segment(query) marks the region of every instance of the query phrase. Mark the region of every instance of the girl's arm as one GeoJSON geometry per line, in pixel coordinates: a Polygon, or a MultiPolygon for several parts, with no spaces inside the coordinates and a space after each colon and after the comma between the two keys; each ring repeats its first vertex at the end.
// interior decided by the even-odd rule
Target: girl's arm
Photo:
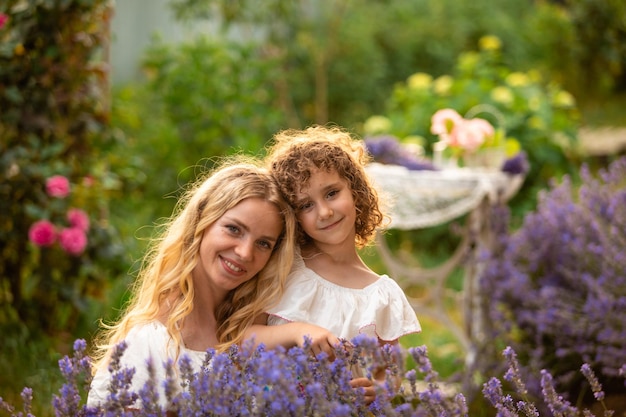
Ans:
{"type": "Polygon", "coordinates": [[[331,360],[335,358],[334,349],[340,342],[338,338],[332,333],[326,329],[316,325],[302,322],[293,322],[277,325],[267,326],[267,314],[263,314],[256,318],[252,325],[244,332],[246,341],[253,338],[255,345],[264,344],[267,348],[272,349],[281,346],[288,348],[296,346],[304,346],[305,337],[310,338],[312,350],[315,355],[324,352],[328,355],[331,360]]]}

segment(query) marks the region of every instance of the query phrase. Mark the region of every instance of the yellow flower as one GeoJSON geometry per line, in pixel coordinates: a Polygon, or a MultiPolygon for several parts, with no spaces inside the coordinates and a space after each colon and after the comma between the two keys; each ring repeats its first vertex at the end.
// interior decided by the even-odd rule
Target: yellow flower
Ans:
{"type": "Polygon", "coordinates": [[[25,49],[22,43],[20,43],[16,45],[14,49],[14,54],[18,56],[20,56],[24,55],[25,51],[25,49]]]}
{"type": "Polygon", "coordinates": [[[493,89],[490,94],[491,97],[495,102],[503,104],[507,106],[511,105],[514,99],[514,96],[511,90],[507,87],[502,86],[498,86],[493,89]]]}
{"type": "Polygon", "coordinates": [[[416,90],[425,89],[429,88],[432,83],[433,78],[430,74],[424,73],[419,72],[412,75],[407,79],[407,84],[410,90],[416,90]]]}
{"type": "Polygon", "coordinates": [[[433,87],[434,92],[439,96],[443,96],[447,95],[450,91],[453,84],[454,80],[451,76],[447,75],[442,75],[434,80],[433,87]]]}
{"type": "Polygon", "coordinates": [[[545,128],[545,124],[541,118],[537,116],[533,116],[529,118],[528,122],[528,126],[535,129],[540,130],[546,129],[545,128]]]}
{"type": "Polygon", "coordinates": [[[530,81],[533,83],[539,83],[541,82],[543,78],[540,72],[541,71],[539,71],[535,69],[532,69],[527,72],[527,76],[528,75],[530,81]]]}
{"type": "Polygon", "coordinates": [[[390,131],[392,127],[392,123],[391,120],[384,116],[376,115],[368,118],[365,122],[363,127],[365,134],[371,134],[386,133],[390,131]]]}
{"type": "Polygon", "coordinates": [[[479,61],[480,58],[477,52],[469,51],[471,52],[462,53],[459,57],[459,67],[464,71],[470,71],[474,69],[479,61]]]}
{"type": "Polygon", "coordinates": [[[575,99],[568,91],[560,90],[554,97],[553,101],[555,106],[563,108],[570,108],[575,106],[575,99]]]}
{"type": "Polygon", "coordinates": [[[487,35],[479,38],[479,47],[481,50],[494,51],[501,49],[502,43],[500,39],[496,36],[492,35],[487,35]]]}
{"type": "Polygon", "coordinates": [[[528,75],[524,73],[520,72],[513,72],[506,77],[506,81],[510,86],[515,87],[522,87],[529,84],[530,81],[528,75]]]}
{"type": "Polygon", "coordinates": [[[522,148],[520,143],[517,139],[513,138],[507,138],[505,141],[505,152],[508,158],[509,157],[513,156],[516,154],[520,152],[522,148]]]}
{"type": "Polygon", "coordinates": [[[528,107],[531,111],[536,112],[540,110],[542,102],[541,98],[537,96],[533,96],[528,99],[528,107]]]}

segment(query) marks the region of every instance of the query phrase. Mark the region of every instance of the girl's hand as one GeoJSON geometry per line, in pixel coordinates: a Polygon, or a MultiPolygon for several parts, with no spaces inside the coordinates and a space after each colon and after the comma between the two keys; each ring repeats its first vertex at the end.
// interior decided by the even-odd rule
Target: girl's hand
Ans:
{"type": "Polygon", "coordinates": [[[310,338],[312,351],[316,356],[322,352],[326,353],[331,361],[335,359],[335,348],[340,344],[340,340],[332,333],[326,329],[312,324],[298,322],[298,330],[295,335],[299,336],[298,346],[303,347],[306,337],[310,338]]]}
{"type": "Polygon", "coordinates": [[[365,402],[368,405],[374,401],[376,397],[376,392],[374,384],[370,379],[363,377],[355,378],[350,381],[351,387],[361,389],[363,390],[365,402]]]}

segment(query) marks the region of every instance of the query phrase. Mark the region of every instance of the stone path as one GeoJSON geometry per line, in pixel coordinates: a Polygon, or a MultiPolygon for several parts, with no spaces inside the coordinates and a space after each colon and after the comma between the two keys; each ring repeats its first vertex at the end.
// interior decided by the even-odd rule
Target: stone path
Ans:
{"type": "Polygon", "coordinates": [[[596,156],[615,155],[626,152],[626,127],[602,127],[598,128],[582,128],[579,132],[579,137],[583,153],[590,156],[596,156]]]}

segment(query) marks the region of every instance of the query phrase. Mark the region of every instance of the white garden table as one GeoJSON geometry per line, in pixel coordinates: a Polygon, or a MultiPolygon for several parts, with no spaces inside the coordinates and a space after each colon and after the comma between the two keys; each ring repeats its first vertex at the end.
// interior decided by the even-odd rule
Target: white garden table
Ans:
{"type": "Polygon", "coordinates": [[[389,248],[383,231],[376,236],[376,247],[390,274],[407,293],[407,297],[417,314],[430,316],[446,325],[458,339],[466,351],[466,364],[471,365],[474,361],[478,348],[484,340],[484,330],[485,320],[483,299],[480,294],[478,281],[482,268],[478,256],[481,249],[492,247],[494,235],[489,216],[491,206],[507,201],[518,192],[524,180],[524,175],[510,175],[501,171],[475,168],[453,168],[436,171],[412,171],[400,166],[372,163],[365,169],[384,200],[388,202],[387,212],[392,220],[387,228],[419,232],[419,230],[447,223],[468,215],[460,231],[461,239],[458,246],[446,261],[434,268],[425,268],[409,265],[402,258],[402,253],[395,253],[389,248]],[[463,293],[446,289],[446,279],[459,266],[464,268],[463,293]],[[445,306],[451,302],[462,307],[462,323],[452,317],[450,309],[445,306]],[[408,289],[417,287],[424,289],[425,295],[415,298],[408,289]]]}

